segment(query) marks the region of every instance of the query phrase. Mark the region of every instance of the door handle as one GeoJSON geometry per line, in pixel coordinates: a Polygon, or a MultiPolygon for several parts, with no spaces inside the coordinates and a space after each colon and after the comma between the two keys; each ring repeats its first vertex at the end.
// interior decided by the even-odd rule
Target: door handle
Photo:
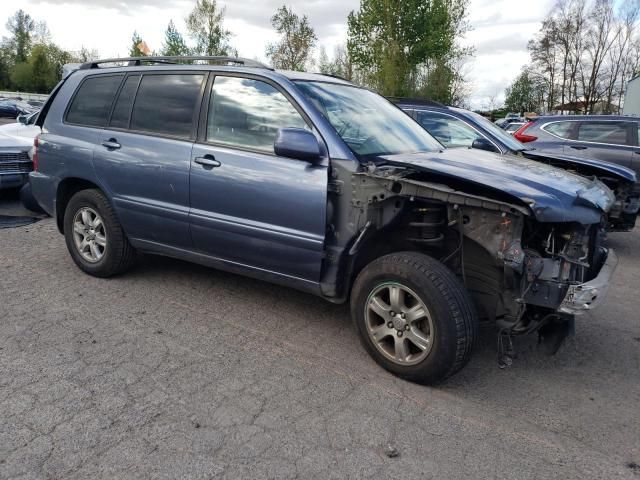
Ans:
{"type": "Polygon", "coordinates": [[[570,145],[570,148],[578,150],[584,150],[588,148],[589,147],[583,146],[576,146],[572,145],[571,147],[570,145]]]}
{"type": "Polygon", "coordinates": [[[208,154],[203,156],[194,158],[194,162],[201,165],[206,168],[212,168],[219,167],[221,166],[221,162],[215,159],[216,158],[212,155],[208,154]]]}
{"type": "Polygon", "coordinates": [[[107,140],[102,141],[102,145],[108,149],[112,150],[121,148],[121,146],[117,141],[115,138],[110,138],[107,140]]]}

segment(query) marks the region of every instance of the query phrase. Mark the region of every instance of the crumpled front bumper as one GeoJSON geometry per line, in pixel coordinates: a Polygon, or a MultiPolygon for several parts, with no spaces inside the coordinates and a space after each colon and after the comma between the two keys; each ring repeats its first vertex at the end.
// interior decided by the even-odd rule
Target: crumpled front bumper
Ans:
{"type": "Polygon", "coordinates": [[[596,278],[582,284],[574,285],[569,286],[568,290],[563,300],[558,309],[559,312],[574,315],[582,314],[597,307],[605,301],[610,284],[611,279],[618,263],[618,258],[613,249],[608,249],[607,256],[596,278]]]}

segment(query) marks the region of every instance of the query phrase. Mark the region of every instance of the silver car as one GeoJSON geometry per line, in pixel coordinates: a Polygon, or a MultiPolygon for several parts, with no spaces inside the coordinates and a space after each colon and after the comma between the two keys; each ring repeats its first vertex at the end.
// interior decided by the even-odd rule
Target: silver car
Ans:
{"type": "Polygon", "coordinates": [[[559,153],[608,161],[631,168],[640,175],[640,147],[639,140],[640,118],[625,116],[610,116],[592,115],[576,116],[543,116],[521,127],[514,135],[517,140],[530,145],[540,151],[559,153]]]}

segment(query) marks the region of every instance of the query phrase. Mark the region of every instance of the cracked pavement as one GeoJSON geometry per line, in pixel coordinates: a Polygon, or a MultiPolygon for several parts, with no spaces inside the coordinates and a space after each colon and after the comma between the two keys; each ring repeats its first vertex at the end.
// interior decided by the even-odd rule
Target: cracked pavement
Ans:
{"type": "Polygon", "coordinates": [[[555,357],[546,357],[537,349],[534,337],[515,341],[519,354],[512,367],[502,370],[497,367],[495,331],[485,328],[469,366],[438,389],[403,382],[378,367],[361,348],[348,316],[348,309],[296,291],[170,259],[144,256],[132,272],[108,281],[90,277],[75,268],[52,219],[46,219],[29,226],[0,231],[0,478],[112,479],[117,478],[301,478],[593,479],[640,479],[640,396],[639,255],[640,233],[610,235],[609,244],[617,249],[621,261],[606,305],[576,321],[576,334],[555,357]],[[389,445],[397,449],[400,456],[391,459],[384,454],[389,445]]]}

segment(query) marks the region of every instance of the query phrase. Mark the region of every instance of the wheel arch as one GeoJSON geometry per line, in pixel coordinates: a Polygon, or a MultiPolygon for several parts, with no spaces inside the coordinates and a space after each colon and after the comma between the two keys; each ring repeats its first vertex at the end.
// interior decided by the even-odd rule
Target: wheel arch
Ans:
{"type": "Polygon", "coordinates": [[[56,192],[56,199],[55,210],[57,227],[60,233],[64,234],[64,214],[69,201],[78,191],[89,189],[96,189],[104,193],[104,191],[100,186],[93,182],[82,178],[70,177],[62,180],[58,185],[56,192]]]}

